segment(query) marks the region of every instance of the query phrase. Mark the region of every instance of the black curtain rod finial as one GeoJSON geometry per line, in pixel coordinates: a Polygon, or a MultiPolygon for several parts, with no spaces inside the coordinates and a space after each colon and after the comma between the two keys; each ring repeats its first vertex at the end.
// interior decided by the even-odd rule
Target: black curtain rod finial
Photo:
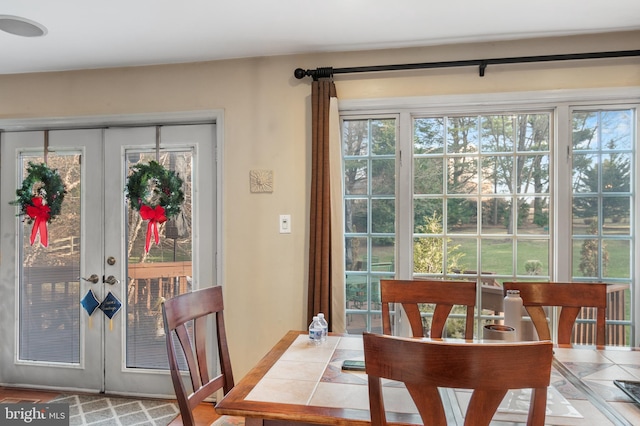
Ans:
{"type": "Polygon", "coordinates": [[[310,75],[311,75],[311,70],[305,70],[301,68],[297,68],[294,72],[294,75],[296,79],[302,79],[307,76],[310,75]]]}

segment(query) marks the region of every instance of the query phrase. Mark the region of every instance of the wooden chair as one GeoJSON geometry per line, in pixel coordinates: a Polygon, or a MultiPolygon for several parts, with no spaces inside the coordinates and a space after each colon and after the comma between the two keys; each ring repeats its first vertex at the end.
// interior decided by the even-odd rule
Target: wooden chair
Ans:
{"type": "Polygon", "coordinates": [[[524,306],[532,320],[540,340],[551,340],[551,335],[544,307],[562,307],[558,322],[558,344],[565,345],[571,344],[572,331],[577,317],[582,307],[593,307],[597,309],[596,322],[596,345],[605,346],[605,321],[607,302],[607,285],[603,283],[568,283],[546,282],[504,282],[503,287],[505,292],[509,290],[519,290],[524,306]]]}
{"type": "Polygon", "coordinates": [[[366,373],[368,377],[370,411],[372,426],[387,425],[382,389],[381,378],[404,382],[416,406],[425,425],[446,426],[446,417],[438,387],[474,389],[465,416],[464,426],[483,426],[489,424],[495,412],[509,389],[532,389],[527,425],[540,426],[544,425],[547,396],[553,354],[551,341],[488,344],[472,343],[451,343],[375,334],[364,332],[363,336],[366,373]]]}
{"type": "MultiPolygon", "coordinates": [[[[226,394],[234,387],[234,382],[227,342],[223,313],[223,304],[222,289],[219,285],[179,295],[163,302],[162,309],[170,372],[183,423],[189,426],[195,425],[193,410],[201,403],[220,389],[226,394]],[[207,350],[209,344],[208,337],[207,322],[212,316],[215,320],[215,330],[220,368],[220,373],[212,378],[209,372],[207,350]],[[178,342],[182,349],[190,377],[191,389],[187,390],[180,371],[177,352],[178,342]]],[[[237,420],[227,418],[223,416],[213,424],[237,423],[237,420]]]]}
{"type": "Polygon", "coordinates": [[[396,303],[401,304],[408,318],[413,337],[424,337],[422,318],[420,314],[419,305],[425,303],[435,305],[429,337],[436,338],[441,338],[448,318],[452,309],[453,305],[466,305],[465,339],[473,339],[474,308],[476,304],[476,283],[468,281],[416,280],[380,280],[382,309],[383,334],[392,334],[390,310],[389,303],[396,303]]]}

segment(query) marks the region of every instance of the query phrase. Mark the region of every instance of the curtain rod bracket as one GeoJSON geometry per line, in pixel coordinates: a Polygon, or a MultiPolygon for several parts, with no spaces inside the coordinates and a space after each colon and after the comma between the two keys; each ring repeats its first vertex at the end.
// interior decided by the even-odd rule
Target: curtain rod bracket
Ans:
{"type": "Polygon", "coordinates": [[[487,68],[487,61],[481,61],[481,63],[479,65],[479,75],[480,77],[484,77],[486,68],[487,68]]]}

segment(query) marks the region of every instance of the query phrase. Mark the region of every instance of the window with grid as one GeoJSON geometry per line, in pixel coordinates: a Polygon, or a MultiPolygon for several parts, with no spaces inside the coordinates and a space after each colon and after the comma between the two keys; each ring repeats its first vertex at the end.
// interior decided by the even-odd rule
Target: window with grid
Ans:
{"type": "MultiPolygon", "coordinates": [[[[632,218],[635,142],[637,119],[635,108],[619,109],[583,108],[550,105],[540,109],[491,112],[487,107],[474,114],[423,114],[395,110],[387,117],[342,114],[345,194],[344,192],[347,330],[352,333],[381,330],[379,280],[386,277],[475,279],[479,292],[476,327],[477,336],[484,324],[502,320],[502,282],[511,280],[602,281],[610,284],[607,333],[610,344],[633,345],[632,321],[633,303],[633,223],[632,218]],[[555,134],[558,107],[572,121],[569,131],[555,134]],[[560,230],[566,217],[572,217],[572,231],[560,230]],[[573,265],[564,271],[556,265],[573,265]]],[[[593,337],[590,330],[592,314],[584,308],[574,337],[577,342],[589,343],[593,337]]],[[[458,336],[462,331],[464,309],[454,307],[454,315],[446,329],[449,336],[458,336]]],[[[431,307],[424,306],[426,327],[431,307]]]]}

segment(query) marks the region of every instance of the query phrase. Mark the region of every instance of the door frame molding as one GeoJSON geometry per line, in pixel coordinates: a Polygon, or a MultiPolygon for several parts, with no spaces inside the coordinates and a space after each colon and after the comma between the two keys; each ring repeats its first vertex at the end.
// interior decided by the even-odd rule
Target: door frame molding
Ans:
{"type": "Polygon", "coordinates": [[[89,128],[139,126],[196,124],[212,123],[216,125],[215,160],[217,164],[216,171],[216,226],[215,259],[216,283],[224,283],[222,241],[224,241],[223,212],[222,203],[223,199],[224,153],[224,110],[220,109],[206,110],[123,114],[78,116],[0,119],[0,132],[50,130],[89,128]]]}

